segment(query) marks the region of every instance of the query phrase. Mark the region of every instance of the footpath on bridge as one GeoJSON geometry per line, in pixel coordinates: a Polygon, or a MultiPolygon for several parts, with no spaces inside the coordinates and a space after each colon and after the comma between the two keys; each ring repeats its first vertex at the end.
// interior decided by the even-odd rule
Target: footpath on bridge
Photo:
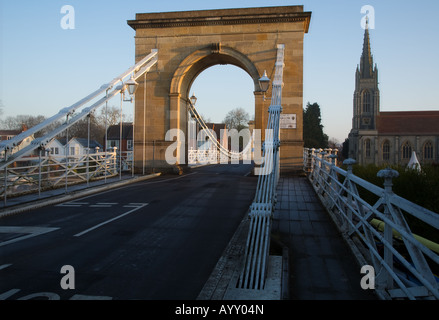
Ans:
{"type": "Polygon", "coordinates": [[[272,231],[273,241],[288,248],[288,256],[289,274],[288,281],[283,280],[283,284],[288,282],[289,294],[288,299],[295,300],[365,300],[378,299],[373,292],[363,290],[360,285],[362,276],[360,272],[361,267],[357,262],[349,247],[342,237],[333,221],[320,202],[311,185],[305,176],[296,175],[280,178],[277,191],[278,201],[274,215],[272,231]]]}
{"type": "Polygon", "coordinates": [[[257,290],[243,290],[236,292],[235,286],[237,273],[241,270],[242,258],[245,253],[245,248],[249,225],[247,217],[243,220],[197,299],[204,300],[227,300],[231,298],[241,300],[376,300],[377,296],[373,292],[362,290],[360,284],[362,276],[360,272],[361,267],[357,262],[347,243],[343,239],[332,219],[322,205],[307,178],[300,175],[280,177],[277,189],[277,203],[273,218],[271,248],[270,257],[282,256],[282,264],[275,266],[276,271],[272,272],[279,281],[270,281],[276,284],[276,288],[271,287],[258,293],[257,290]]]}

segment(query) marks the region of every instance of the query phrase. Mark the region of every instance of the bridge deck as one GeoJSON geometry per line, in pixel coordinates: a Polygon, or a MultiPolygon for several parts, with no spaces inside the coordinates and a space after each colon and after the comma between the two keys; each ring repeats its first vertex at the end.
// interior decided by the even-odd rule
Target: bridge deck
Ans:
{"type": "MultiPolygon", "coordinates": [[[[359,266],[347,245],[343,240],[332,220],[319,201],[306,177],[293,176],[280,178],[278,188],[278,201],[273,220],[273,246],[276,246],[277,240],[289,248],[289,299],[296,300],[342,300],[353,299],[357,300],[376,299],[375,295],[371,292],[362,290],[360,286],[361,275],[359,266]]],[[[34,194],[17,198],[10,202],[16,205],[23,204],[29,201],[38,201],[38,195],[34,194]]],[[[241,237],[233,247],[235,251],[243,252],[247,233],[243,232],[241,237]]],[[[46,196],[51,197],[62,193],[63,189],[44,193],[41,198],[44,202],[46,196]]],[[[79,190],[85,188],[85,184],[74,188],[79,190]]],[[[217,288],[215,292],[225,293],[217,288]]],[[[118,182],[116,178],[112,182],[118,182]]]]}
{"type": "Polygon", "coordinates": [[[333,221],[323,207],[306,177],[293,176],[293,177],[280,177],[278,188],[278,201],[273,222],[273,230],[274,239],[279,239],[281,243],[289,248],[289,299],[322,300],[352,300],[377,299],[373,292],[361,290],[360,282],[363,275],[360,274],[360,268],[348,246],[344,241],[333,221]]]}

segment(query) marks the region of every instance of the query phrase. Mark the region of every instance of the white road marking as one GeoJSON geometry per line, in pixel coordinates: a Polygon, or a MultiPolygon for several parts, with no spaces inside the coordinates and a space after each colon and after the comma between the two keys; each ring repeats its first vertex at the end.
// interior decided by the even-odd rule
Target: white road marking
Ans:
{"type": "Polygon", "coordinates": [[[94,208],[109,208],[113,206],[118,205],[118,203],[103,203],[89,204],[89,202],[68,202],[61,204],[55,206],[58,207],[77,207],[88,206],[94,208]]]}
{"type": "Polygon", "coordinates": [[[105,221],[95,226],[83,231],[79,233],[74,235],[75,237],[79,237],[102,226],[112,222],[116,220],[126,216],[148,205],[148,203],[145,203],[125,213],[111,219],[105,221]]]}
{"type": "Polygon", "coordinates": [[[86,295],[76,294],[69,299],[70,300],[111,300],[114,298],[107,296],[96,296],[86,295]]]}
{"type": "Polygon", "coordinates": [[[84,205],[88,205],[90,203],[86,202],[66,202],[68,203],[64,203],[56,205],[56,207],[80,207],[84,205]]]}
{"type": "Polygon", "coordinates": [[[0,300],[5,300],[12,296],[13,295],[20,291],[20,289],[12,289],[2,294],[0,294],[0,300]]]}
{"type": "Polygon", "coordinates": [[[0,266],[0,270],[6,269],[8,267],[12,265],[13,264],[5,264],[0,266]]]}
{"type": "Polygon", "coordinates": [[[3,246],[20,241],[37,236],[50,232],[54,231],[59,229],[59,228],[37,227],[27,227],[5,226],[1,226],[0,229],[0,233],[8,233],[23,234],[27,234],[22,236],[6,241],[0,243],[0,247],[3,246]]]}
{"type": "Polygon", "coordinates": [[[143,204],[145,203],[130,203],[128,204],[123,206],[123,207],[130,208],[135,208],[141,206],[145,205],[143,204]]]}

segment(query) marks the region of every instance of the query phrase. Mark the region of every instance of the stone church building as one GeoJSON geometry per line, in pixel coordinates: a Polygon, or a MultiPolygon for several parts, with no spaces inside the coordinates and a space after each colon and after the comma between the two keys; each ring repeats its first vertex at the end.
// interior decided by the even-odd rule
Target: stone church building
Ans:
{"type": "Polygon", "coordinates": [[[378,165],[389,164],[407,165],[414,151],[421,164],[439,163],[439,111],[416,111],[384,112],[380,111],[380,93],[378,85],[378,69],[373,64],[373,57],[371,53],[369,29],[366,23],[363,48],[360,64],[356,71],[356,80],[353,105],[353,118],[352,129],[349,135],[349,157],[354,159],[361,165],[374,164],[378,165]]]}

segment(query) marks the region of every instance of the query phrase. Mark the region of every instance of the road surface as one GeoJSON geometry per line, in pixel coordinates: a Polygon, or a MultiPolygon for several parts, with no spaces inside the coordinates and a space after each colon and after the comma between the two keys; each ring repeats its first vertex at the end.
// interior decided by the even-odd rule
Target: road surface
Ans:
{"type": "Polygon", "coordinates": [[[53,299],[178,300],[192,300],[196,298],[241,221],[247,214],[256,189],[257,177],[249,175],[252,165],[216,165],[195,169],[183,176],[166,176],[138,183],[68,202],[6,217],[0,218],[0,300],[35,299],[53,299]]]}

